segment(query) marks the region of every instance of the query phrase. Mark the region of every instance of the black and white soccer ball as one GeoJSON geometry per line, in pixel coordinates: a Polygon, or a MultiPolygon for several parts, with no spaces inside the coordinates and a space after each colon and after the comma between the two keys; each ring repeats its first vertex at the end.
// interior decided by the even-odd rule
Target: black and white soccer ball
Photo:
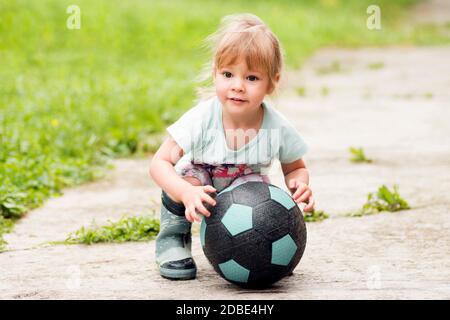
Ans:
{"type": "Polygon", "coordinates": [[[208,206],[211,213],[209,218],[203,217],[200,232],[201,243],[205,255],[215,270],[225,279],[240,286],[249,287],[266,287],[290,274],[298,264],[304,252],[306,243],[306,227],[301,210],[288,193],[276,186],[262,182],[255,182],[251,181],[235,186],[229,187],[220,192],[215,199],[217,203],[214,207],[208,206]]]}

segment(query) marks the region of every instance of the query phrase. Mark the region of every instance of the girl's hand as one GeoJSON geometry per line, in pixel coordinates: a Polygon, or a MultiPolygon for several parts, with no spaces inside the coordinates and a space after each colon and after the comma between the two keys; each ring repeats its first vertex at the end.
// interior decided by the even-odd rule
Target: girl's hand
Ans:
{"type": "Polygon", "coordinates": [[[217,190],[215,188],[209,185],[205,186],[192,186],[186,189],[182,196],[182,201],[186,208],[185,212],[185,216],[188,221],[192,222],[196,221],[201,222],[201,218],[195,213],[197,212],[202,214],[207,217],[209,217],[210,213],[205,207],[202,202],[205,201],[214,207],[216,205],[216,201],[212,197],[207,194],[207,192],[214,192],[217,190]]]}
{"type": "Polygon", "coordinates": [[[292,197],[297,204],[302,203],[306,203],[307,205],[302,209],[306,212],[309,212],[314,210],[314,199],[312,195],[312,191],[307,184],[299,180],[298,180],[293,179],[288,182],[288,187],[291,191],[291,193],[293,193],[292,197]]]}

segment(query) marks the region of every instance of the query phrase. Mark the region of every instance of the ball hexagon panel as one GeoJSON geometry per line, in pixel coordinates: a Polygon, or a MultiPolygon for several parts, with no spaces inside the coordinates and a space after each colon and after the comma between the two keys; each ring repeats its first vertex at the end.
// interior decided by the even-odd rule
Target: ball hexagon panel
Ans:
{"type": "Polygon", "coordinates": [[[253,228],[252,208],[248,206],[237,204],[232,204],[228,209],[223,217],[221,221],[232,236],[234,236],[245,231],[253,228]]]}
{"type": "Polygon", "coordinates": [[[290,195],[289,195],[284,191],[278,187],[268,186],[270,193],[270,197],[275,201],[276,201],[282,205],[288,210],[289,210],[296,205],[296,204],[290,195]]]}
{"type": "Polygon", "coordinates": [[[257,205],[270,199],[270,194],[267,183],[251,181],[239,185],[231,191],[233,198],[233,202],[237,204],[241,204],[246,205],[251,207],[255,207],[257,205]]]}
{"type": "Polygon", "coordinates": [[[257,206],[253,209],[253,213],[254,229],[260,234],[270,241],[274,241],[281,238],[283,236],[288,233],[291,227],[290,225],[291,221],[290,217],[291,213],[283,206],[277,202],[270,200],[257,206]]]}
{"type": "Polygon", "coordinates": [[[272,243],[272,256],[271,263],[278,265],[287,266],[291,262],[293,257],[298,249],[297,245],[289,234],[287,234],[282,238],[272,243]]]}
{"type": "Polygon", "coordinates": [[[243,267],[235,261],[232,259],[224,263],[219,264],[219,268],[222,273],[226,279],[230,280],[230,281],[242,283],[247,283],[250,272],[249,270],[243,267]]]}

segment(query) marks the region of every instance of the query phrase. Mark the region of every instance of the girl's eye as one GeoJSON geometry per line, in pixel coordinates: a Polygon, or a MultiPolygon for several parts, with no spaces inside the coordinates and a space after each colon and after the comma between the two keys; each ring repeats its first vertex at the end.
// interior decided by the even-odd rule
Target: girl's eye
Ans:
{"type": "Polygon", "coordinates": [[[255,76],[252,75],[247,77],[248,80],[254,82],[252,81],[260,80],[255,76]]]}
{"type": "Polygon", "coordinates": [[[232,74],[229,72],[223,72],[222,74],[227,78],[231,78],[232,74]]]}

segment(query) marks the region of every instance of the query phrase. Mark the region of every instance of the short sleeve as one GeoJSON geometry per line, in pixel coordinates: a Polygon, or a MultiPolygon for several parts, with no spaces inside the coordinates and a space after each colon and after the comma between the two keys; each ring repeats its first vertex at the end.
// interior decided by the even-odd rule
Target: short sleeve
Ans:
{"type": "Polygon", "coordinates": [[[198,140],[199,128],[201,127],[202,119],[202,115],[198,106],[192,108],[182,115],[176,122],[171,125],[166,129],[167,131],[175,141],[183,150],[185,154],[189,153],[190,151],[195,149],[198,140]]]}
{"type": "Polygon", "coordinates": [[[290,123],[286,123],[286,124],[282,129],[282,134],[280,144],[279,157],[280,163],[290,163],[297,160],[302,158],[306,153],[308,149],[308,146],[294,126],[290,123]]]}

